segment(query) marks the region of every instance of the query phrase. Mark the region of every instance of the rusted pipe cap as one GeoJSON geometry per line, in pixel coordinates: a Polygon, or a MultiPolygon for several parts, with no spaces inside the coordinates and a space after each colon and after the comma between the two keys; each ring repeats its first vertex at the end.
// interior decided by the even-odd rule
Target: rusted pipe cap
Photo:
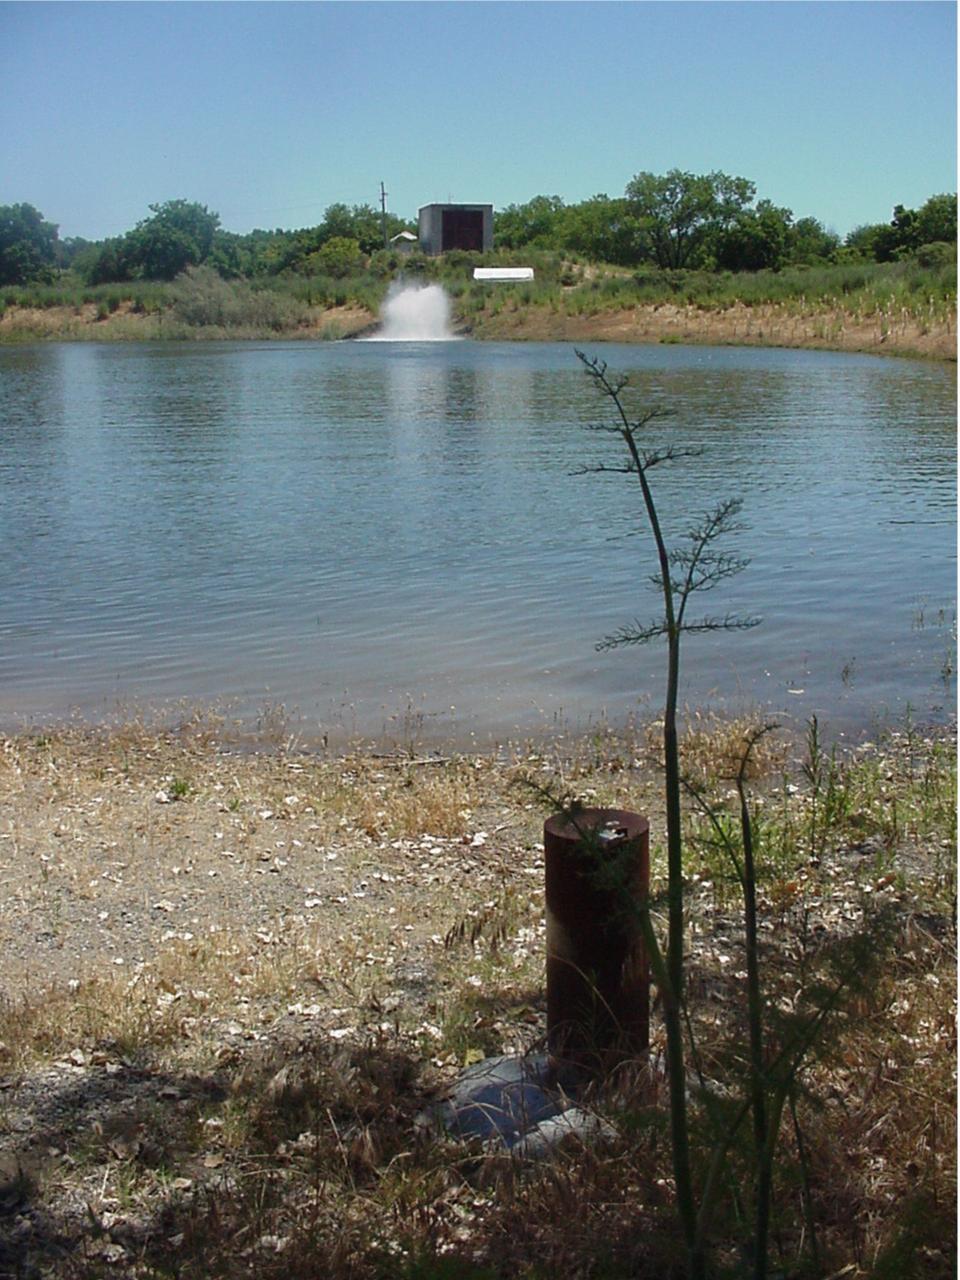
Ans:
{"type": "Polygon", "coordinates": [[[572,847],[580,843],[584,831],[595,832],[602,841],[613,843],[622,840],[634,840],[649,833],[649,823],[646,817],[634,812],[609,808],[583,808],[572,819],[563,813],[553,815],[544,824],[545,837],[555,842],[572,847]]]}

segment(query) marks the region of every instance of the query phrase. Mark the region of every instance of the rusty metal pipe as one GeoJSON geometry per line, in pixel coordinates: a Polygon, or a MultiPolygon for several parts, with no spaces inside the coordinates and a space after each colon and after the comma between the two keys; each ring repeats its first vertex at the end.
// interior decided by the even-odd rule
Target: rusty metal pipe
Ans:
{"type": "Polygon", "coordinates": [[[547,1023],[549,1052],[556,1061],[596,1074],[647,1049],[649,1042],[649,966],[639,927],[638,905],[649,893],[649,823],[642,815],[623,810],[599,808],[551,816],[544,825],[547,938],[547,1023]]]}

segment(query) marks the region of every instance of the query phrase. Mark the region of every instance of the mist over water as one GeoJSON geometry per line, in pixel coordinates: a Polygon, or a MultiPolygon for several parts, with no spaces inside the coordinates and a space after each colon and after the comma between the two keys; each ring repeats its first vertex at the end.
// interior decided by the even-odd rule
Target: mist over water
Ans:
{"type": "Polygon", "coordinates": [[[381,311],[382,326],[379,331],[362,340],[376,342],[445,342],[458,340],[450,325],[451,310],[449,297],[440,285],[434,284],[424,286],[395,283],[391,285],[381,311]]]}

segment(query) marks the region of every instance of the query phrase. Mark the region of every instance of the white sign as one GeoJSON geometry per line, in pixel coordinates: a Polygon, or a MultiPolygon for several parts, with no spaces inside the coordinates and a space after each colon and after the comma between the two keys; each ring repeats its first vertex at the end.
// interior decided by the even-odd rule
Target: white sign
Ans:
{"type": "Polygon", "coordinates": [[[513,282],[532,281],[534,277],[534,269],[529,267],[485,268],[474,268],[473,277],[475,281],[504,282],[513,282]]]}

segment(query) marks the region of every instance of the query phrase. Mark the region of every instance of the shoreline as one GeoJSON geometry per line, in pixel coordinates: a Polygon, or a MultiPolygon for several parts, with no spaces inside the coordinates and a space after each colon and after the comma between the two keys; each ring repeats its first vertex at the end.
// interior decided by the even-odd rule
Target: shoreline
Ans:
{"type": "Polygon", "coordinates": [[[502,312],[494,317],[484,317],[471,333],[474,337],[499,340],[596,341],[671,345],[676,344],[809,349],[955,362],[958,354],[954,326],[924,326],[907,314],[858,316],[838,309],[803,310],[770,304],[749,306],[739,302],[724,308],[706,308],[693,304],[679,305],[667,303],[598,311],[589,316],[569,316],[543,308],[502,312]]]}
{"type": "MultiPolygon", "coordinates": [[[[6,892],[0,898],[0,933],[5,953],[7,997],[131,971],[183,939],[177,931],[251,936],[285,921],[292,935],[342,928],[349,918],[381,933],[403,924],[402,950],[433,956],[438,938],[478,891],[476,864],[485,863],[488,889],[515,864],[538,860],[547,795],[575,794],[592,803],[639,811],[649,817],[660,859],[664,826],[659,721],[655,717],[628,730],[504,742],[494,749],[436,751],[368,742],[308,751],[284,741],[237,744],[200,719],[171,728],[137,722],[0,735],[0,853],[4,859],[6,892]],[[379,887],[363,869],[373,859],[398,873],[406,855],[438,861],[453,899],[432,876],[419,888],[414,864],[399,921],[379,917],[380,906],[402,904],[389,875],[379,887]]],[[[906,762],[911,787],[934,759],[955,758],[956,725],[907,724],[892,725],[862,743],[838,743],[830,749],[836,771],[889,756],[906,762]]],[[[760,717],[701,717],[685,724],[680,745],[690,783],[720,795],[760,717]]],[[[786,728],[766,739],[754,759],[758,795],[803,778],[810,741],[786,728]]],[[[880,811],[888,804],[887,784],[877,784],[880,811]]]]}
{"type": "MultiPolygon", "coordinates": [[[[663,303],[604,309],[574,316],[554,307],[518,304],[511,296],[496,313],[481,312],[476,319],[457,323],[458,333],[480,341],[615,342],[641,345],[676,344],[811,349],[957,363],[957,335],[952,322],[924,324],[903,310],[860,315],[838,309],[736,304],[721,308],[663,303]]],[[[378,317],[359,305],[313,309],[306,326],[278,331],[210,326],[191,328],[156,313],[137,312],[129,301],[100,319],[95,304],[38,308],[7,307],[0,317],[0,345],[69,341],[328,341],[357,337],[375,325],[378,317]]]]}
{"type": "MultiPolygon", "coordinates": [[[[0,744],[57,741],[103,745],[132,735],[204,743],[210,750],[243,759],[282,755],[307,761],[331,761],[357,757],[434,763],[466,758],[501,762],[530,752],[573,755],[607,752],[626,757],[646,748],[663,720],[661,697],[615,717],[604,711],[579,717],[544,716],[541,720],[478,729],[454,722],[438,726],[413,714],[384,717],[378,728],[307,720],[280,704],[266,704],[255,716],[226,712],[218,701],[184,697],[158,701],[128,699],[113,711],[7,715],[0,719],[0,744]]],[[[817,720],[821,737],[841,751],[851,751],[910,726],[938,739],[957,735],[956,705],[929,705],[923,713],[909,703],[899,709],[882,703],[853,721],[837,714],[835,708],[800,713],[758,701],[711,701],[687,704],[678,709],[678,724],[683,734],[726,733],[747,723],[768,723],[776,727],[776,738],[790,751],[803,744],[812,717],[817,720]]]]}

